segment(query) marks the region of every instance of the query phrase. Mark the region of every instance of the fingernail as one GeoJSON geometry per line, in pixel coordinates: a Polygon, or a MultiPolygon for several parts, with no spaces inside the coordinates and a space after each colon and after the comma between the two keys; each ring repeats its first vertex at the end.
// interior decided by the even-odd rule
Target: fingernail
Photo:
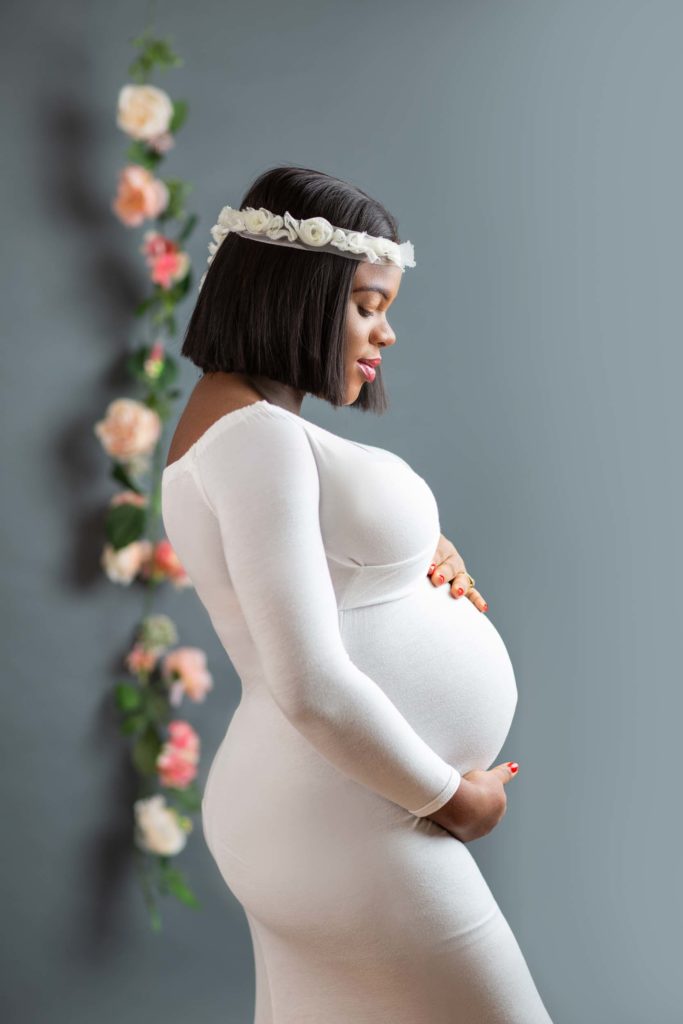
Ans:
{"type": "Polygon", "coordinates": [[[463,595],[464,593],[464,589],[460,587],[458,589],[457,587],[457,592],[459,595],[463,595]]]}
{"type": "Polygon", "coordinates": [[[436,563],[431,563],[428,570],[428,575],[431,575],[434,571],[436,567],[436,563]]]}
{"type": "Polygon", "coordinates": [[[487,612],[489,607],[487,603],[485,603],[483,607],[483,611],[486,612],[487,612]]]}
{"type": "Polygon", "coordinates": [[[511,770],[514,775],[518,770],[520,766],[515,762],[506,762],[507,765],[511,770]]]}
{"type": "Polygon", "coordinates": [[[439,574],[436,578],[441,583],[443,583],[445,579],[445,577],[443,574],[439,574]]]}

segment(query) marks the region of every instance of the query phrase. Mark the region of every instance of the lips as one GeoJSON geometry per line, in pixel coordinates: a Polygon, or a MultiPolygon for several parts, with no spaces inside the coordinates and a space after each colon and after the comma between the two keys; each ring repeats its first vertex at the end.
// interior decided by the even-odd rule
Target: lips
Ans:
{"type": "Polygon", "coordinates": [[[375,367],[369,361],[361,360],[357,360],[357,364],[367,380],[371,382],[375,380],[376,374],[375,367]]]}

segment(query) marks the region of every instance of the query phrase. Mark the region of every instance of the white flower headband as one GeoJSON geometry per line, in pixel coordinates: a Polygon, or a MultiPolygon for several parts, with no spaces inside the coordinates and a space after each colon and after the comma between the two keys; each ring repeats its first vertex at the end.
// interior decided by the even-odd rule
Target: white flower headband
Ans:
{"type": "MultiPolygon", "coordinates": [[[[410,240],[399,244],[389,239],[357,231],[332,226],[328,220],[321,216],[298,220],[287,211],[283,216],[274,214],[264,208],[245,207],[240,211],[226,205],[220,212],[217,222],[211,230],[213,241],[209,243],[209,256],[206,262],[210,265],[223,240],[230,232],[237,233],[252,240],[298,248],[329,252],[352,259],[359,259],[378,264],[393,264],[404,268],[416,266],[413,246],[410,240]]],[[[207,271],[201,278],[199,289],[203,286],[207,271]]]]}

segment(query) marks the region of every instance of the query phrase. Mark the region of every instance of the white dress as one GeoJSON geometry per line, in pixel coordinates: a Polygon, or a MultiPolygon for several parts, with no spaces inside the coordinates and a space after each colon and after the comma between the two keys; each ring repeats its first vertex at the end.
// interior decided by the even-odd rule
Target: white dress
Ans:
{"type": "Polygon", "coordinates": [[[508,651],[491,621],[467,599],[453,600],[447,586],[434,587],[426,573],[441,534],[437,504],[428,484],[396,453],[344,439],[264,399],[221,416],[162,476],[162,515],[166,531],[242,683],[242,697],[212,763],[201,804],[206,843],[226,883],[245,911],[253,943],[256,978],[255,1024],[552,1024],[517,942],[467,846],[424,816],[444,804],[458,787],[462,773],[492,766],[507,736],[518,698],[508,651]]]}

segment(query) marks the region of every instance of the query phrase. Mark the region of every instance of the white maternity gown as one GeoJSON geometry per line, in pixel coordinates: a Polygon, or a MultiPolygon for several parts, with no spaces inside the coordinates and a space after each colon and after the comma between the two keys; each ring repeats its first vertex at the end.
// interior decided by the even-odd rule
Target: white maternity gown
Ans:
{"type": "Polygon", "coordinates": [[[245,911],[254,948],[256,983],[254,1024],[552,1024],[516,939],[467,846],[425,816],[450,799],[465,771],[492,766],[508,733],[518,699],[511,659],[494,625],[468,599],[452,600],[448,586],[434,587],[426,573],[441,534],[437,503],[427,483],[397,454],[342,438],[265,399],[223,415],[162,476],[162,513],[165,529],[242,683],[242,697],[210,767],[202,803],[204,837],[223,878],[245,911]]]}

